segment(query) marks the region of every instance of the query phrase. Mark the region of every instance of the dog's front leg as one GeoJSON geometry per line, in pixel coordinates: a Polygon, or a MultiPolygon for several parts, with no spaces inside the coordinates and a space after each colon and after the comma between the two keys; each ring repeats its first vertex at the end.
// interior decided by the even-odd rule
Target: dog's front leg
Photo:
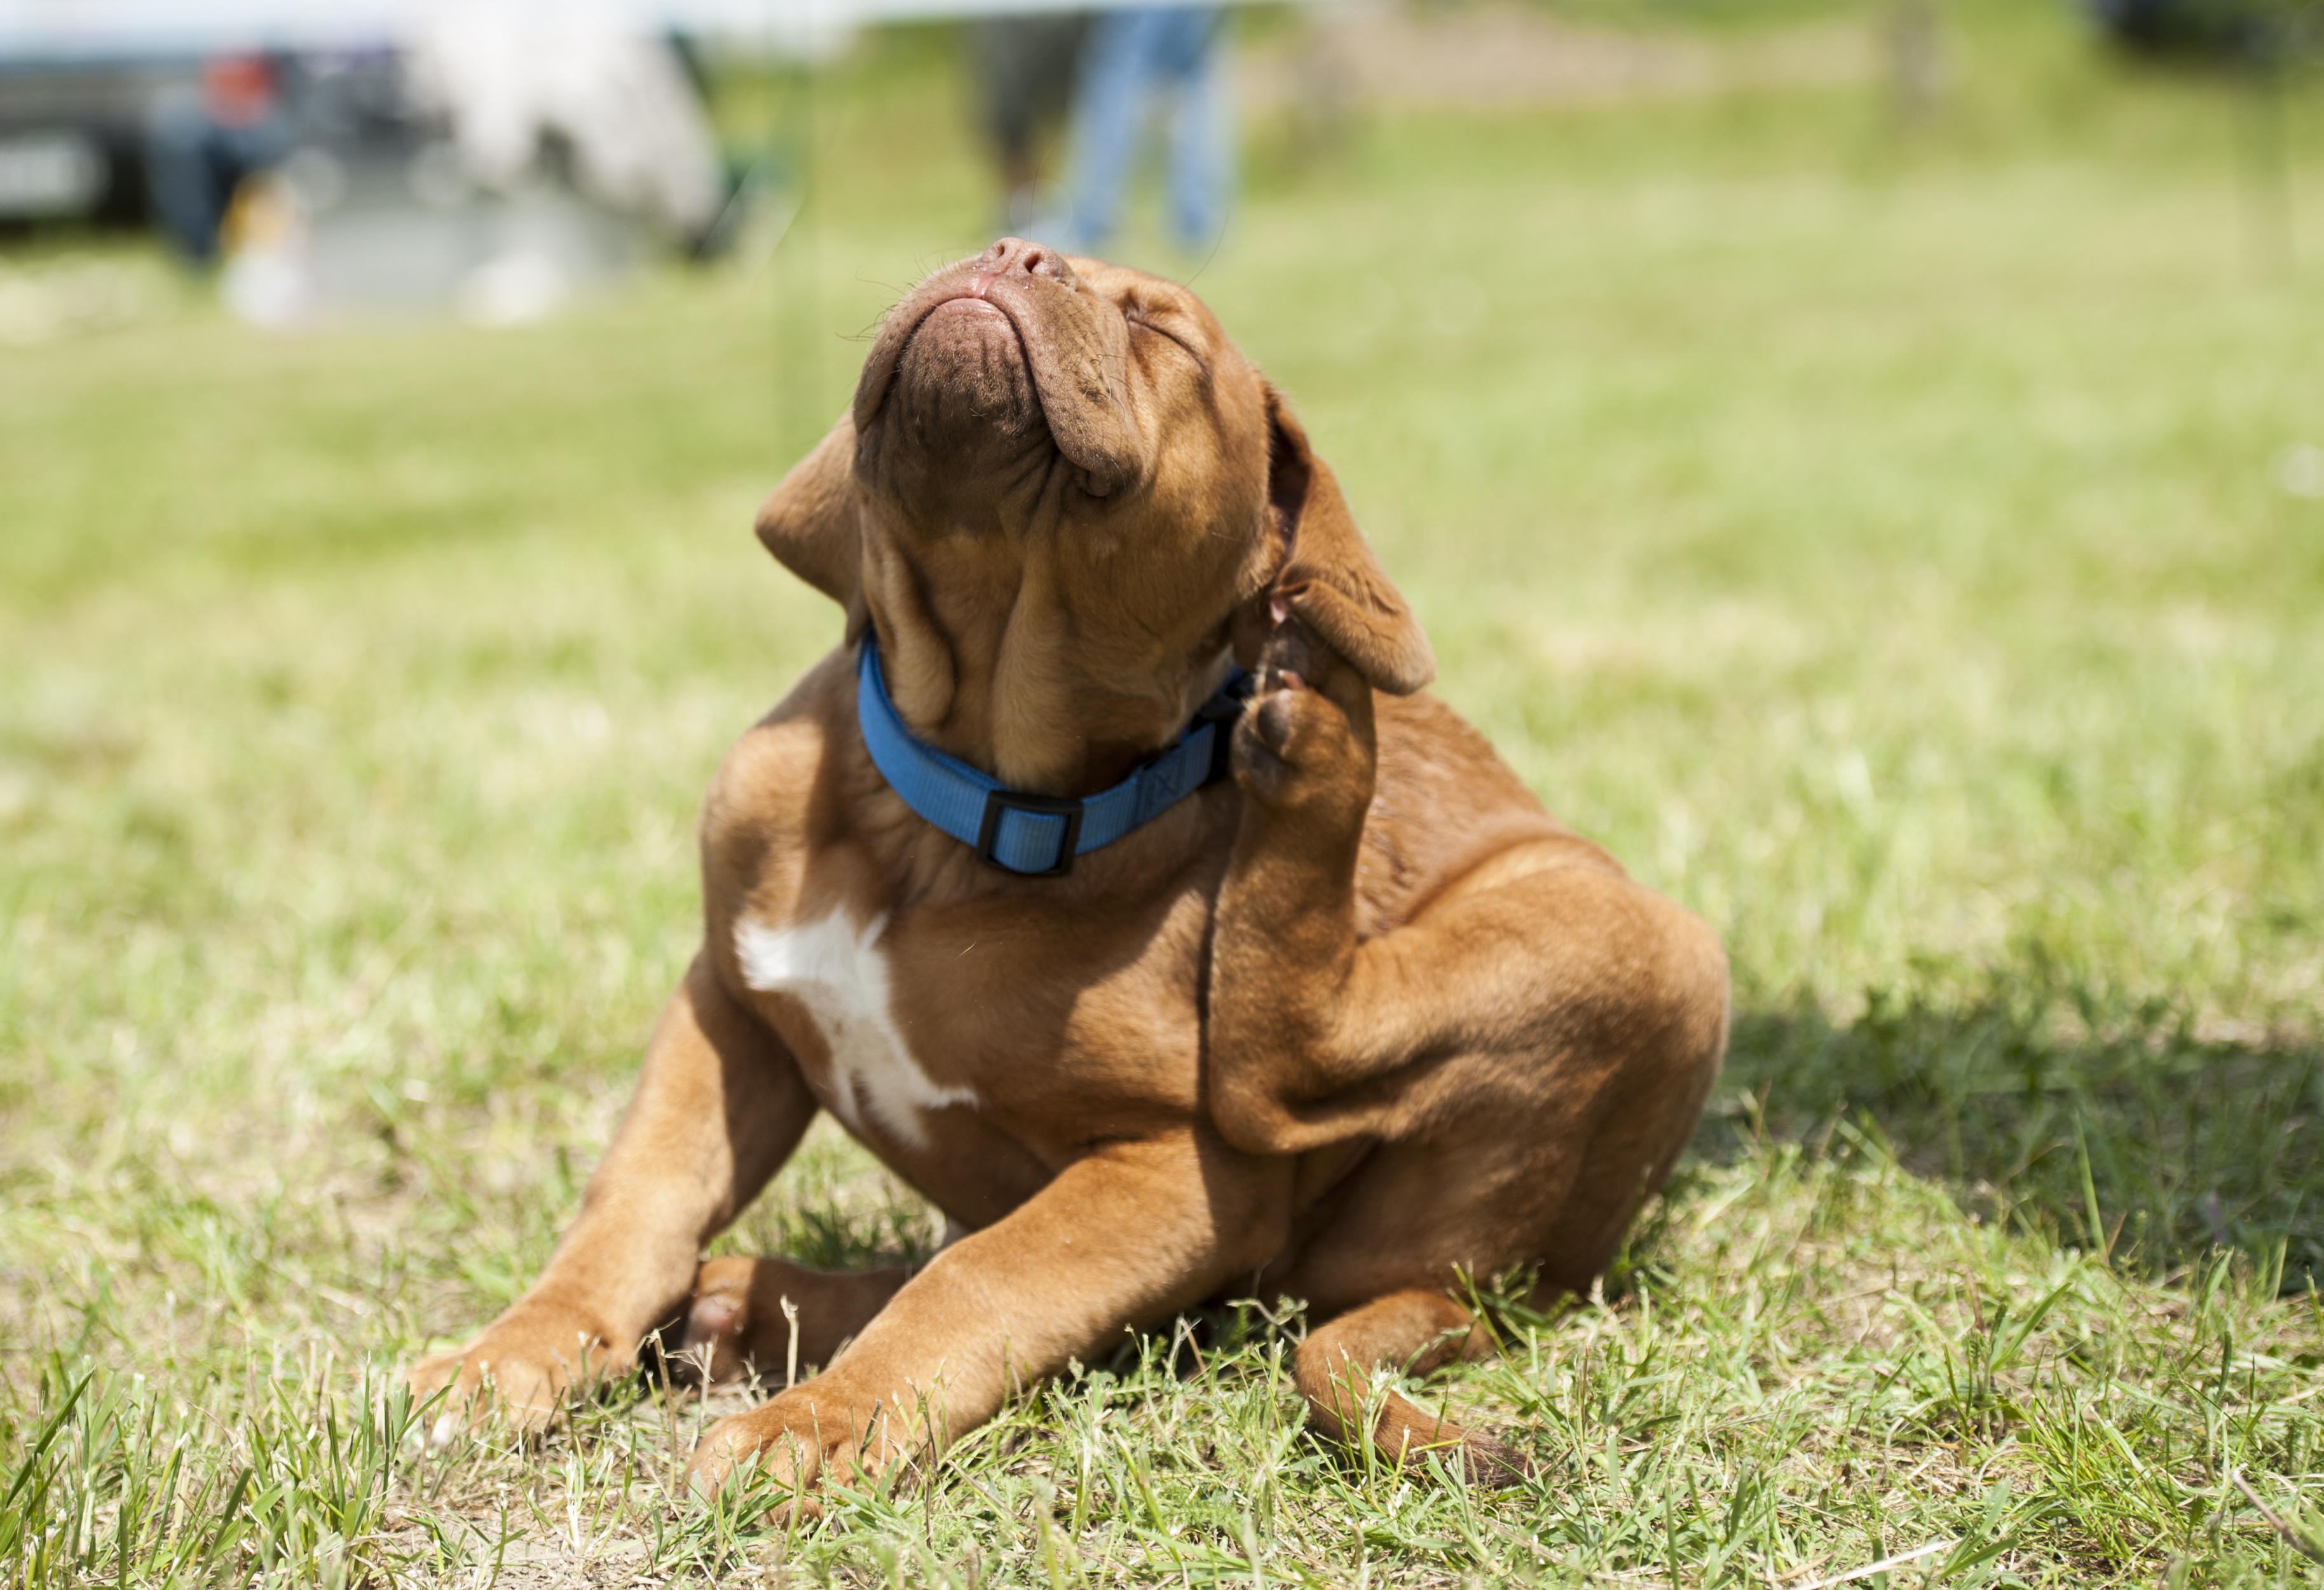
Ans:
{"type": "Polygon", "coordinates": [[[1294,1153],[1355,1135],[1376,1124],[1377,1100],[1346,1098],[1345,1007],[1360,979],[1355,886],[1364,823],[1376,789],[1377,748],[1373,691],[1369,682],[1294,618],[1279,622],[1262,656],[1257,693],[1235,731],[1232,767],[1245,798],[1240,830],[1217,906],[1206,1033],[1206,1076],[1213,1115],[1231,1142],[1253,1153],[1294,1153]]]}
{"type": "Polygon", "coordinates": [[[715,1491],[737,1466],[755,1457],[807,1512],[816,1505],[805,1494],[824,1474],[842,1484],[874,1477],[902,1457],[936,1450],[992,1416],[1011,1392],[1074,1361],[1103,1358],[1130,1330],[1197,1302],[1237,1273],[1253,1271],[1283,1244],[1290,1163],[1256,1161],[1231,1150],[1205,1127],[1148,1142],[1112,1144],[1067,1166],[1044,1190],[1005,1218],[948,1246],[908,1282],[823,1374],[710,1429],[692,1458],[696,1486],[715,1491]]]}
{"type": "Polygon", "coordinates": [[[701,1245],[745,1206],[794,1149],[817,1107],[781,1041],[728,997],[706,955],[698,956],[656,1026],[634,1098],[602,1164],[589,1181],[580,1215],[530,1290],[465,1348],[427,1358],[410,1371],[410,1385],[423,1398],[451,1387],[455,1404],[470,1405],[487,1386],[519,1425],[538,1428],[552,1416],[568,1388],[632,1369],[642,1337],[678,1313],[694,1283],[701,1245]]]}

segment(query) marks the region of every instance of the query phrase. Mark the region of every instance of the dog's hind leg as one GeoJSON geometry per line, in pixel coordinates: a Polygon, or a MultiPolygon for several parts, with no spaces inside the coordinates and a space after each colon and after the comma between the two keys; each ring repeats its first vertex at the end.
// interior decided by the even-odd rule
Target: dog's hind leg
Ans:
{"type": "Polygon", "coordinates": [[[1297,1354],[1294,1378],[1318,1427],[1350,1443],[1362,1438],[1367,1420],[1373,1447],[1392,1466],[1418,1465],[1426,1452],[1438,1451],[1446,1466],[1481,1484],[1502,1485],[1522,1481],[1528,1468],[1517,1451],[1491,1438],[1460,1428],[1424,1411],[1393,1389],[1373,1391],[1373,1374],[1384,1367],[1423,1375],[1456,1360],[1475,1360],[1491,1355],[1492,1340],[1466,1307],[1441,1292],[1416,1289],[1393,1292],[1339,1316],[1311,1331],[1297,1354]]]}
{"type": "Polygon", "coordinates": [[[727,1257],[708,1261],[699,1270],[677,1358],[691,1376],[711,1383],[731,1380],[753,1368],[763,1377],[825,1365],[889,1301],[911,1273],[905,1265],[859,1273],[819,1272],[781,1258],[727,1257]]]}
{"type": "Polygon", "coordinates": [[[1535,1231],[1557,1233],[1558,1251],[1459,1252],[1465,1263],[1545,1262],[1557,1277],[1587,1287],[1591,1265],[1609,1258],[1637,1199],[1655,1188],[1692,1129],[1725,1047],[1729,972],[1718,939],[1698,917],[1630,881],[1606,855],[1555,826],[1483,746],[1443,753],[1443,767],[1407,760],[1384,794],[1378,777],[1376,700],[1362,675],[1290,627],[1269,644],[1259,693],[1235,731],[1234,767],[1246,800],[1214,918],[1204,1068],[1210,1113],[1229,1143],[1249,1153],[1301,1154],[1359,1141],[1449,1140],[1452,1125],[1531,1156],[1535,1169],[1516,1186],[1574,1188],[1576,1169],[1590,1162],[1582,1196],[1619,1206],[1585,1211],[1545,1209],[1535,1231]],[[1411,839],[1366,841],[1382,809],[1430,813],[1445,825],[1472,824],[1479,853],[1403,920],[1367,925],[1360,879],[1393,876],[1411,839]],[[1464,788],[1488,784],[1500,792],[1489,812],[1463,808],[1464,788]]]}

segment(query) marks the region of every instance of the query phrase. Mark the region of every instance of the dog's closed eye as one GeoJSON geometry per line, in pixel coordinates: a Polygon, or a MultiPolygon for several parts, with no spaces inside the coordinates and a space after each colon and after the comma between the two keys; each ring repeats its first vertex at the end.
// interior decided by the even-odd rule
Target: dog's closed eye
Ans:
{"type": "Polygon", "coordinates": [[[1175,345],[1193,359],[1206,379],[1211,375],[1208,363],[1192,341],[1172,329],[1166,320],[1157,317],[1157,312],[1135,299],[1123,302],[1121,312],[1133,335],[1141,331],[1151,333],[1175,345]]]}

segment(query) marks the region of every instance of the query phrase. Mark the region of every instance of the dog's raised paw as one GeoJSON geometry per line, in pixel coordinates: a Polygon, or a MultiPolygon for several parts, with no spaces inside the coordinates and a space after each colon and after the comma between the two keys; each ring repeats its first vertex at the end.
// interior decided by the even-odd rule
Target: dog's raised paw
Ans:
{"type": "Polygon", "coordinates": [[[1256,698],[1238,726],[1234,749],[1234,768],[1245,792],[1271,807],[1320,808],[1356,822],[1370,801],[1374,770],[1370,688],[1366,679],[1295,616],[1277,622],[1259,659],[1256,698]]]}
{"type": "Polygon", "coordinates": [[[1370,798],[1374,770],[1370,750],[1342,706],[1295,671],[1284,671],[1245,713],[1237,732],[1233,751],[1236,777],[1249,795],[1273,808],[1320,808],[1358,822],[1370,798]]]}

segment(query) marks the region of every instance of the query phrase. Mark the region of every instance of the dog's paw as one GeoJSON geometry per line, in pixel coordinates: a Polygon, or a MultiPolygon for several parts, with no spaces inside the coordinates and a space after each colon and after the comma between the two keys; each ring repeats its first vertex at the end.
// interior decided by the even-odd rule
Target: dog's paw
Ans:
{"type": "Polygon", "coordinates": [[[753,1325],[751,1291],[755,1261],[728,1256],[706,1262],[699,1271],[673,1365],[683,1378],[700,1384],[717,1384],[738,1379],[751,1367],[750,1332],[753,1325]]]}
{"type": "Polygon", "coordinates": [[[521,1305],[490,1327],[468,1346],[425,1358],[407,1371],[406,1381],[417,1402],[438,1400],[429,1434],[431,1444],[440,1445],[496,1411],[519,1431],[538,1431],[551,1422],[571,1392],[634,1368],[634,1355],[613,1352],[595,1328],[550,1310],[527,1310],[521,1305]]]}
{"type": "Polygon", "coordinates": [[[1375,766],[1370,687],[1360,674],[1319,640],[1297,619],[1286,617],[1279,621],[1261,657],[1254,698],[1237,726],[1232,752],[1234,773],[1246,795],[1271,809],[1313,811],[1358,823],[1371,797],[1375,766]]]}
{"type": "Polygon", "coordinates": [[[784,1517],[803,1520],[821,1512],[814,1493],[822,1484],[864,1490],[876,1485],[912,1448],[912,1433],[896,1421],[888,1408],[875,1400],[857,1401],[831,1376],[785,1392],[755,1409],[717,1421],[701,1438],[688,1465],[688,1484],[703,1498],[714,1497],[747,1467],[764,1476],[771,1502],[784,1517]]]}

